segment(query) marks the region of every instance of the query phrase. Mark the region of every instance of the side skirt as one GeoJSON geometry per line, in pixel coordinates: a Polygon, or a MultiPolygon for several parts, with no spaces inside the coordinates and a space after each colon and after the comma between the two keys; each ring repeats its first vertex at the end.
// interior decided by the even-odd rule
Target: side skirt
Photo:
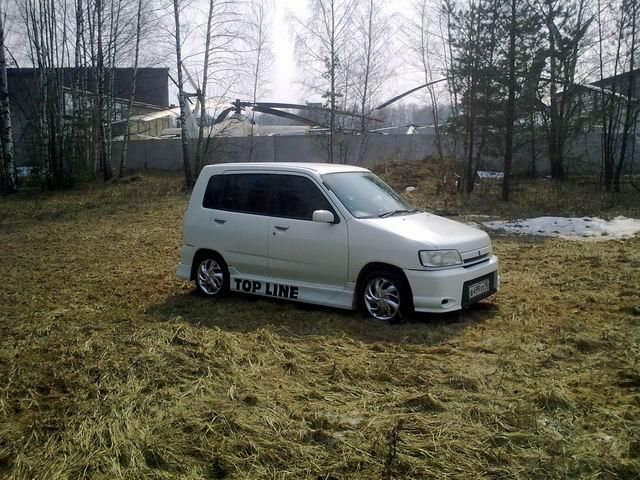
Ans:
{"type": "Polygon", "coordinates": [[[230,290],[232,291],[307,303],[353,310],[353,303],[354,291],[353,287],[337,288],[331,286],[289,281],[241,274],[230,268],[230,290]]]}

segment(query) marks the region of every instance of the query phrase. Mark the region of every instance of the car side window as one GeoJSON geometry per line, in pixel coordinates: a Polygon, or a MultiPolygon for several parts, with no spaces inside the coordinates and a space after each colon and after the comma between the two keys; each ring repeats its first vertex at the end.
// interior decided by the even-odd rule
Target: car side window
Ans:
{"type": "Polygon", "coordinates": [[[277,175],[277,187],[275,191],[275,216],[307,220],[312,220],[314,210],[328,210],[335,214],[334,210],[326,198],[314,183],[309,179],[301,176],[291,175],[277,175]]]}
{"type": "Polygon", "coordinates": [[[221,201],[225,183],[225,177],[222,175],[213,175],[209,180],[205,192],[203,199],[203,207],[211,209],[221,209],[221,201]]]}
{"type": "Polygon", "coordinates": [[[257,174],[250,173],[246,174],[236,174],[224,175],[225,183],[221,200],[221,209],[253,214],[264,215],[268,214],[269,192],[269,187],[271,175],[265,174],[257,174]]]}

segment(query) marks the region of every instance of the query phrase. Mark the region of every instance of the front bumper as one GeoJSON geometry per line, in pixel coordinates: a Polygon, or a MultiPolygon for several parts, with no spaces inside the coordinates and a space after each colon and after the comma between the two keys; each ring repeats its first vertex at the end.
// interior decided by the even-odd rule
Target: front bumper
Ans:
{"type": "Polygon", "coordinates": [[[489,295],[494,293],[500,288],[500,279],[498,271],[498,259],[493,254],[488,261],[468,268],[463,267],[440,270],[404,270],[412,291],[415,311],[420,312],[426,312],[439,313],[459,310],[465,305],[476,302],[487,296],[482,296],[467,302],[463,305],[464,284],[469,281],[492,274],[492,290],[489,295]]]}

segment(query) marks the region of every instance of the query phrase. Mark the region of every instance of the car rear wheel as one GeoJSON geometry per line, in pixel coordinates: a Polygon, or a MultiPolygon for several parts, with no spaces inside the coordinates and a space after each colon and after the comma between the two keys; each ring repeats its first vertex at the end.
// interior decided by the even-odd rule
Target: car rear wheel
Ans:
{"type": "Polygon", "coordinates": [[[371,317],[377,320],[386,321],[390,323],[398,323],[410,310],[411,303],[409,290],[404,279],[399,275],[392,271],[378,271],[368,276],[363,283],[364,287],[361,291],[361,302],[366,313],[371,317]]]}
{"type": "Polygon", "coordinates": [[[195,274],[196,285],[199,293],[204,296],[213,298],[218,297],[227,291],[229,283],[229,276],[227,267],[221,259],[210,256],[206,256],[199,260],[195,274]]]}

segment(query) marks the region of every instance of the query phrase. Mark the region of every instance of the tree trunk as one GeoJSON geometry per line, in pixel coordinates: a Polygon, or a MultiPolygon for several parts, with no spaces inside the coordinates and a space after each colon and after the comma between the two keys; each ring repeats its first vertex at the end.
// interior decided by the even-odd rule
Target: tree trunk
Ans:
{"type": "MultiPolygon", "coordinates": [[[[458,118],[459,113],[458,104],[458,93],[455,87],[455,77],[451,74],[454,61],[453,46],[454,42],[452,28],[452,14],[454,10],[454,6],[451,4],[451,0],[446,0],[442,3],[446,14],[447,30],[446,41],[449,60],[449,65],[446,69],[448,76],[447,85],[451,103],[453,118],[458,118]]],[[[453,144],[452,147],[452,156],[454,160],[457,160],[458,139],[458,129],[455,122],[451,131],[453,144]]],[[[446,64],[446,52],[445,54],[445,66],[446,64]]]]}
{"type": "Polygon", "coordinates": [[[369,95],[369,87],[371,70],[372,50],[372,34],[374,10],[374,0],[369,0],[367,8],[367,24],[365,43],[365,63],[362,81],[363,87],[360,104],[360,142],[357,163],[359,165],[363,163],[366,156],[366,152],[368,143],[368,125],[367,118],[368,114],[367,107],[367,102],[369,95]]]}
{"type": "Polygon", "coordinates": [[[179,0],[173,0],[175,25],[176,55],[177,65],[180,112],[179,120],[181,125],[181,134],[183,158],[183,163],[186,187],[188,189],[192,189],[194,184],[191,166],[188,139],[188,135],[186,123],[187,99],[184,92],[181,51],[180,25],[179,10],[179,0]]]}
{"type": "Polygon", "coordinates": [[[119,178],[124,178],[126,166],[128,150],[128,146],[130,139],[130,120],[132,115],[133,107],[136,91],[136,81],[139,59],[139,51],[141,35],[141,26],[142,4],[143,0],[138,0],[136,23],[136,36],[134,56],[133,78],[132,79],[131,92],[129,98],[127,110],[127,116],[125,124],[124,135],[119,168],[119,178]]]}
{"type": "Polygon", "coordinates": [[[113,177],[112,168],[112,123],[114,119],[114,108],[116,64],[118,41],[119,31],[120,15],[122,8],[122,0],[118,0],[116,5],[115,0],[111,0],[110,9],[110,23],[108,47],[108,56],[109,68],[108,87],[106,90],[106,103],[105,140],[105,168],[109,173],[109,179],[113,177]]]}
{"type": "Polygon", "coordinates": [[[330,89],[330,134],[329,157],[329,163],[334,163],[334,143],[336,112],[336,82],[337,58],[336,49],[335,26],[335,6],[332,0],[331,5],[331,29],[330,52],[330,89]]]}
{"type": "MultiPolygon", "coordinates": [[[[256,64],[253,73],[253,84],[252,101],[257,103],[258,87],[261,80],[261,72],[265,33],[264,31],[265,25],[264,26],[266,12],[265,11],[266,7],[262,0],[256,6],[257,10],[257,25],[252,26],[258,28],[256,35],[257,44],[256,45],[256,64]]],[[[254,142],[255,110],[252,110],[250,137],[249,162],[253,161],[255,147],[254,142]]]]}
{"type": "Polygon", "coordinates": [[[548,28],[549,38],[550,72],[550,113],[549,128],[548,149],[551,177],[555,180],[560,180],[563,174],[561,145],[558,140],[560,136],[559,130],[560,128],[559,121],[557,85],[558,79],[555,37],[554,30],[555,25],[554,22],[555,10],[550,10],[546,19],[548,28]]]}
{"type": "Polygon", "coordinates": [[[633,74],[635,66],[636,30],[637,16],[638,0],[632,0],[630,24],[631,24],[630,44],[629,81],[627,87],[625,106],[625,117],[623,125],[622,140],[620,156],[615,168],[614,181],[614,191],[618,194],[621,190],[621,181],[622,173],[626,158],[627,147],[630,137],[631,130],[637,116],[635,112],[638,108],[636,99],[632,99],[635,89],[635,75],[633,74]]]}
{"type": "Polygon", "coordinates": [[[0,137],[2,149],[2,161],[0,173],[2,184],[2,190],[6,193],[15,193],[17,190],[17,184],[14,157],[10,106],[9,97],[5,55],[3,15],[0,12],[0,137]]]}
{"type": "Polygon", "coordinates": [[[96,24],[97,34],[97,90],[98,90],[96,99],[98,127],[97,131],[98,135],[98,151],[100,168],[102,171],[104,182],[109,181],[112,177],[111,164],[110,159],[106,157],[108,152],[107,143],[107,139],[106,122],[110,120],[106,118],[105,111],[105,79],[103,37],[102,33],[103,27],[103,0],[96,0],[97,26],[96,24]]]}
{"type": "Polygon", "coordinates": [[[214,0],[209,0],[209,8],[207,20],[207,28],[206,33],[202,85],[198,93],[200,112],[200,123],[198,132],[198,136],[195,155],[195,174],[198,175],[202,167],[202,162],[204,130],[206,119],[206,94],[208,79],[208,73],[211,37],[212,25],[214,9],[214,0]]]}
{"type": "Polygon", "coordinates": [[[82,0],[77,0],[75,13],[76,29],[75,33],[76,37],[74,55],[74,66],[75,68],[72,89],[73,109],[73,116],[71,128],[71,141],[72,155],[71,164],[72,171],[71,176],[77,169],[81,162],[83,146],[80,139],[81,125],[81,117],[82,111],[80,105],[80,91],[81,77],[82,59],[81,55],[82,51],[83,23],[83,4],[82,0]]]}
{"type": "Polygon", "coordinates": [[[516,77],[515,71],[516,51],[516,6],[517,0],[511,0],[511,15],[509,31],[509,48],[508,55],[509,63],[508,86],[508,94],[506,118],[505,153],[503,170],[502,197],[502,201],[509,201],[510,193],[510,179],[513,156],[513,145],[515,114],[515,103],[516,77]]]}
{"type": "Polygon", "coordinates": [[[474,158],[474,141],[475,143],[474,132],[475,126],[473,117],[474,113],[470,106],[467,115],[467,132],[468,140],[466,166],[465,164],[464,176],[465,186],[464,191],[468,194],[472,193],[474,188],[474,168],[473,164],[474,158]]]}
{"type": "Polygon", "coordinates": [[[531,157],[530,172],[531,177],[537,177],[537,170],[536,161],[537,157],[536,146],[535,117],[533,111],[529,116],[529,123],[530,145],[530,153],[531,157]]]}

